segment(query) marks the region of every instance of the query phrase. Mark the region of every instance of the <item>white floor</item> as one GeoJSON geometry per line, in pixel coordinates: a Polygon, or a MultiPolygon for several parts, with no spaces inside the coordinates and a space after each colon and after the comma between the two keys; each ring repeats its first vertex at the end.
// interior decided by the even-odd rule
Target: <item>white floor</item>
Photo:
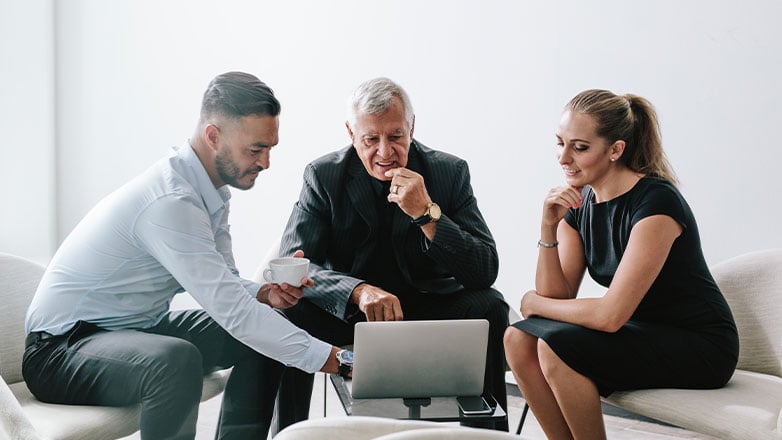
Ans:
{"type": "MultiPolygon", "coordinates": [[[[677,428],[636,420],[607,415],[605,416],[608,438],[614,440],[717,440],[712,437],[677,428]]],[[[221,395],[201,404],[196,440],[212,440],[214,436],[214,430],[220,406],[221,395]]],[[[324,374],[317,373],[310,414],[310,418],[317,418],[324,417],[324,374]]],[[[330,382],[326,387],[326,417],[347,417],[330,382]]],[[[531,440],[546,440],[544,435],[533,415],[529,413],[521,433],[523,438],[531,440]]],[[[524,402],[520,397],[509,396],[509,423],[514,433],[520,419],[524,402]]],[[[141,436],[137,433],[121,440],[139,440],[141,436]]]]}

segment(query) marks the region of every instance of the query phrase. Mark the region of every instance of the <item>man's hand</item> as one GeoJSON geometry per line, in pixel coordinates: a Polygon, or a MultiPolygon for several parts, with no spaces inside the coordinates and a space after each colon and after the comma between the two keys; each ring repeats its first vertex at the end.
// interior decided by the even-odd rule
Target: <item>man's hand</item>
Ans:
{"type": "Polygon", "coordinates": [[[366,315],[367,321],[399,321],[403,319],[403,315],[400,303],[398,297],[377,287],[365,283],[361,283],[355,288],[351,294],[350,301],[358,306],[359,309],[366,315]]]}
{"type": "MultiPolygon", "coordinates": [[[[297,288],[286,283],[278,284],[272,283],[264,284],[257,293],[256,298],[258,301],[276,308],[284,309],[296,305],[303,296],[303,289],[313,287],[315,283],[310,277],[304,277],[301,281],[301,286],[297,288]]],[[[292,257],[304,257],[303,251],[297,250],[292,257]]]]}
{"type": "Polygon", "coordinates": [[[414,219],[423,215],[432,201],[428,193],[422,176],[415,172],[406,168],[396,168],[386,172],[385,175],[392,178],[390,187],[391,191],[388,197],[388,201],[397,204],[403,212],[414,219]]]}
{"type": "Polygon", "coordinates": [[[256,299],[260,302],[264,303],[273,307],[282,309],[291,307],[297,304],[299,300],[303,297],[303,289],[314,286],[314,281],[308,277],[302,278],[302,285],[298,288],[285,283],[280,285],[272,283],[264,284],[257,294],[256,299]]]}

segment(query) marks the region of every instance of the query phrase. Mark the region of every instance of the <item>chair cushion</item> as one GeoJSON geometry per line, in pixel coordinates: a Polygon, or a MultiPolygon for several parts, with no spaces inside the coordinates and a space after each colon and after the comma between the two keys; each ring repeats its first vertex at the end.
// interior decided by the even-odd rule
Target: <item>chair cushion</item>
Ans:
{"type": "Polygon", "coordinates": [[[0,438],[6,439],[29,440],[40,440],[40,437],[31,423],[27,418],[18,400],[4,380],[0,379],[0,438]]]}
{"type": "Polygon", "coordinates": [[[130,435],[139,430],[140,422],[140,405],[136,405],[124,407],[113,407],[74,405],[61,405],[42,403],[35,399],[27,388],[23,381],[10,385],[28,419],[43,438],[55,440],[60,439],[102,440],[110,438],[118,438],[130,435]]]}
{"type": "Polygon", "coordinates": [[[782,406],[782,379],[775,376],[741,370],[737,370],[732,378],[724,388],[712,390],[660,389],[616,392],[604,400],[608,402],[637,413],[687,429],[708,434],[723,439],[751,439],[756,440],[769,439],[782,440],[782,430],[780,424],[780,410],[782,406]]]}

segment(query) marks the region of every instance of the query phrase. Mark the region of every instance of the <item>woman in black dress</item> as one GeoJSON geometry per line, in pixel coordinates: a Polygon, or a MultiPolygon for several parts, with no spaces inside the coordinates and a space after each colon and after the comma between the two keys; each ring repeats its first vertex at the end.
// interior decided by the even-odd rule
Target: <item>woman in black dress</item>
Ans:
{"type": "Polygon", "coordinates": [[[535,289],[523,295],[520,310],[525,319],[507,328],[504,341],[507,359],[522,393],[547,436],[552,439],[606,438],[599,398],[617,390],[652,388],[719,388],[732,376],[738,357],[738,336],[732,315],[704,260],[695,218],[676,186],[676,181],[662,149],[656,114],[648,101],[635,95],[617,95],[605,90],[588,90],[574,97],[566,107],[556,134],[558,160],[565,174],[566,185],[550,190],[544,202],[535,289]],[[575,299],[586,269],[594,280],[608,289],[602,297],[575,299]]]}

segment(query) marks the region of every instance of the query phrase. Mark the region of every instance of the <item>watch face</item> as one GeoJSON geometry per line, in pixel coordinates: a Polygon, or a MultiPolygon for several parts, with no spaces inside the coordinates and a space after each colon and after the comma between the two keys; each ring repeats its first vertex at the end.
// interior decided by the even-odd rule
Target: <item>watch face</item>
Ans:
{"type": "Polygon", "coordinates": [[[336,353],[337,360],[341,363],[339,364],[348,365],[353,365],[353,352],[349,350],[341,350],[336,353]]]}
{"type": "Polygon", "coordinates": [[[441,215],[441,210],[438,204],[432,204],[432,205],[429,209],[429,215],[432,219],[433,221],[437,221],[440,219],[441,215]]]}

